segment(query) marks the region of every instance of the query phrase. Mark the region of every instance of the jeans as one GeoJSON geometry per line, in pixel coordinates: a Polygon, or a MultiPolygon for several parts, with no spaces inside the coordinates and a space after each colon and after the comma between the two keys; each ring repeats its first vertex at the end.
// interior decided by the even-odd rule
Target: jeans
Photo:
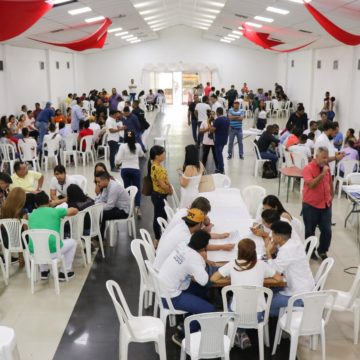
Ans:
{"type": "Polygon", "coordinates": [[[267,120],[266,119],[262,119],[258,118],[256,124],[257,129],[262,130],[266,127],[267,120]]]}
{"type": "MultiPolygon", "coordinates": [[[[284,295],[279,292],[282,289],[278,288],[274,288],[276,289],[273,289],[273,298],[270,307],[270,311],[269,316],[272,317],[278,317],[279,315],[280,308],[286,308],[288,304],[288,302],[291,296],[284,295]]],[[[296,306],[303,306],[303,302],[301,300],[297,300],[294,304],[296,306]]]]}
{"type": "Polygon", "coordinates": [[[200,146],[200,143],[201,145],[203,140],[204,134],[199,131],[201,124],[201,122],[197,122],[197,145],[200,146]]]}
{"type": "Polygon", "coordinates": [[[136,93],[131,93],[129,94],[130,98],[130,101],[132,101],[136,100],[136,93]]]}
{"type": "Polygon", "coordinates": [[[114,208],[108,210],[104,210],[102,215],[101,232],[102,237],[104,240],[104,235],[106,223],[106,221],[110,220],[125,219],[129,216],[128,215],[124,210],[114,207],[114,208]]]}
{"type": "Polygon", "coordinates": [[[216,169],[218,168],[218,164],[215,150],[215,146],[213,145],[209,145],[203,144],[203,149],[202,147],[203,152],[202,157],[202,162],[205,168],[206,166],[206,165],[210,149],[211,149],[213,156],[216,169]]]}
{"type": "Polygon", "coordinates": [[[111,140],[112,141],[108,141],[109,150],[110,154],[110,166],[111,170],[115,168],[115,157],[118,150],[119,146],[118,142],[111,140]]]}
{"type": "Polygon", "coordinates": [[[319,254],[326,253],[329,249],[331,241],[332,232],[331,227],[332,209],[330,207],[323,209],[319,209],[312,206],[306,203],[303,203],[302,211],[303,215],[303,219],[305,227],[305,238],[315,235],[315,231],[317,226],[319,226],[320,232],[319,244],[317,250],[319,254]]]}
{"type": "Polygon", "coordinates": [[[138,169],[128,168],[125,168],[121,169],[121,176],[123,180],[124,184],[125,189],[126,188],[132,185],[137,187],[138,191],[135,198],[135,206],[139,207],[140,206],[141,194],[140,183],[141,179],[140,170],[138,169]]]}
{"type": "Polygon", "coordinates": [[[243,155],[243,144],[242,140],[243,138],[242,127],[241,129],[237,129],[230,127],[229,135],[228,150],[228,154],[231,156],[233,153],[233,146],[235,137],[237,138],[239,150],[239,156],[242,157],[243,155]]]}
{"type": "Polygon", "coordinates": [[[261,152],[260,154],[262,159],[269,160],[271,160],[275,168],[276,168],[276,164],[278,159],[278,156],[272,152],[268,150],[265,152],[261,152]]]}
{"type": "Polygon", "coordinates": [[[165,206],[164,200],[165,200],[167,196],[166,194],[162,194],[155,192],[154,191],[151,195],[151,200],[153,204],[154,208],[153,229],[155,236],[155,240],[159,240],[161,236],[161,230],[160,226],[157,221],[157,217],[161,217],[167,220],[167,216],[164,208],[165,206]]]}
{"type": "Polygon", "coordinates": [[[193,138],[195,143],[197,144],[197,137],[198,127],[198,123],[196,118],[192,118],[191,120],[192,134],[193,138]]]}
{"type": "Polygon", "coordinates": [[[38,130],[39,133],[38,144],[37,148],[38,152],[41,152],[42,150],[44,136],[45,136],[48,130],[48,128],[49,124],[46,122],[36,122],[36,126],[38,130]]]}
{"type": "Polygon", "coordinates": [[[223,155],[223,151],[225,144],[217,144],[215,140],[215,151],[217,163],[217,172],[222,173],[224,173],[224,164],[223,155]]]}

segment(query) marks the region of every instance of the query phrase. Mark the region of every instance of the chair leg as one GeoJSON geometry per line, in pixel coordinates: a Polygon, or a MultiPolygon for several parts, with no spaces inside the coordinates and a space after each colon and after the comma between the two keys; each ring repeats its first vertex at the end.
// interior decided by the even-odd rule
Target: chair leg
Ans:
{"type": "Polygon", "coordinates": [[[264,340],[266,347],[270,347],[270,342],[269,331],[269,327],[267,323],[264,327],[264,340]]]}
{"type": "Polygon", "coordinates": [[[298,345],[298,339],[299,337],[297,333],[293,334],[291,334],[290,351],[289,360],[296,360],[297,349],[298,345]]]}
{"type": "Polygon", "coordinates": [[[138,316],[142,316],[143,310],[144,304],[143,306],[144,300],[144,295],[145,297],[144,289],[142,285],[142,283],[140,287],[139,297],[138,314],[138,316]]]}
{"type": "Polygon", "coordinates": [[[30,279],[31,276],[30,271],[30,264],[29,255],[27,251],[25,250],[24,249],[23,253],[25,265],[26,273],[28,278],[30,279]]]}
{"type": "Polygon", "coordinates": [[[4,251],[5,269],[5,275],[7,280],[9,280],[10,275],[10,271],[11,255],[10,251],[4,248],[3,247],[4,251]]]}
{"type": "Polygon", "coordinates": [[[81,238],[83,238],[85,242],[86,256],[88,265],[92,264],[91,263],[91,238],[88,236],[84,236],[81,238]]]}
{"type": "Polygon", "coordinates": [[[258,326],[258,334],[259,352],[259,360],[264,360],[264,326],[258,326]]]}
{"type": "Polygon", "coordinates": [[[132,227],[132,236],[135,240],[136,236],[136,227],[135,220],[133,217],[131,221],[132,227]]]}
{"type": "Polygon", "coordinates": [[[310,337],[311,341],[310,344],[311,342],[311,349],[315,351],[317,350],[318,342],[318,335],[314,335],[310,337]]]}
{"type": "Polygon", "coordinates": [[[85,268],[87,266],[87,262],[86,257],[84,251],[84,247],[81,239],[79,240],[78,241],[78,242],[80,249],[84,265],[85,268]]]}
{"type": "Polygon", "coordinates": [[[354,343],[355,345],[358,344],[359,330],[359,329],[360,323],[359,325],[360,319],[360,308],[359,306],[355,306],[354,309],[354,343]]]}
{"type": "Polygon", "coordinates": [[[279,320],[277,324],[276,331],[274,341],[272,355],[275,355],[276,353],[277,347],[279,343],[280,339],[281,341],[280,335],[281,337],[281,330],[279,322],[279,320]]]}
{"type": "Polygon", "coordinates": [[[184,348],[183,347],[182,345],[181,347],[181,351],[180,360],[186,360],[186,353],[184,348]]]}
{"type": "Polygon", "coordinates": [[[60,295],[59,277],[58,271],[57,262],[53,262],[52,265],[52,269],[54,281],[55,289],[57,295],[60,295]]]}
{"type": "Polygon", "coordinates": [[[326,340],[325,336],[325,332],[324,328],[322,328],[320,336],[321,342],[322,358],[322,360],[326,360],[326,349],[325,338],[326,340]]]}
{"type": "Polygon", "coordinates": [[[126,337],[126,335],[121,336],[121,333],[120,335],[119,350],[120,360],[127,360],[128,358],[128,341],[126,337]]]}
{"type": "Polygon", "coordinates": [[[176,316],[171,314],[170,316],[169,314],[169,323],[170,327],[172,327],[176,326],[176,316]]]}
{"type": "Polygon", "coordinates": [[[157,317],[158,309],[159,305],[158,304],[158,300],[156,296],[156,293],[155,295],[155,300],[153,310],[153,316],[156,317],[157,317]]]}
{"type": "Polygon", "coordinates": [[[8,286],[8,279],[6,278],[6,274],[4,265],[1,259],[0,262],[0,268],[3,275],[4,281],[6,286],[7,284],[8,286]]]}
{"type": "Polygon", "coordinates": [[[31,280],[30,278],[31,284],[31,293],[34,294],[35,276],[36,266],[32,260],[31,263],[31,280]]]}

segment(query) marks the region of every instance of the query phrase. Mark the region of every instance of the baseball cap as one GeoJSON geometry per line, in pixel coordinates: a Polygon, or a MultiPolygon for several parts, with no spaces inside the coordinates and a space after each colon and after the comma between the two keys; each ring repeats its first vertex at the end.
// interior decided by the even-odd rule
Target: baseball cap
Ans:
{"type": "Polygon", "coordinates": [[[186,216],[182,218],[186,223],[195,224],[193,225],[200,223],[204,221],[205,217],[204,213],[199,209],[193,208],[191,209],[189,209],[186,216]]]}
{"type": "Polygon", "coordinates": [[[240,100],[238,99],[236,99],[235,98],[234,103],[240,103],[240,100]]]}

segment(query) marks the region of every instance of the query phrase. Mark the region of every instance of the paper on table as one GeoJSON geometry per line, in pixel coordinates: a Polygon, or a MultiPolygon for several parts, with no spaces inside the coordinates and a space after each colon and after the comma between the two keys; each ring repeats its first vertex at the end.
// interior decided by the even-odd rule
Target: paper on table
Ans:
{"type": "Polygon", "coordinates": [[[214,251],[209,251],[207,252],[207,256],[208,260],[216,262],[220,262],[229,261],[233,260],[237,258],[237,248],[236,243],[237,245],[240,240],[240,235],[238,231],[233,231],[235,232],[231,232],[229,237],[224,239],[218,240],[210,240],[210,244],[213,245],[234,244],[235,244],[235,246],[233,250],[229,251],[220,250],[214,251]]]}

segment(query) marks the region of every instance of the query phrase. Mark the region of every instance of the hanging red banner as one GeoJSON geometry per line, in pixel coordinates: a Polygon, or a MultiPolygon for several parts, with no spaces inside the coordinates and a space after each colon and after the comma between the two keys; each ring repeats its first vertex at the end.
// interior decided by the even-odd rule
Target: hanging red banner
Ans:
{"type": "Polygon", "coordinates": [[[0,1],[0,41],[5,41],[15,37],[26,31],[33,25],[46,13],[54,6],[42,0],[26,1],[4,0],[6,1],[0,1]]]}
{"type": "Polygon", "coordinates": [[[327,18],[317,10],[313,6],[308,3],[304,2],[304,4],[307,9],[317,22],[331,35],[336,39],[341,42],[348,45],[355,46],[360,44],[360,36],[358,35],[352,34],[342,29],[336,25],[327,18]]]}

